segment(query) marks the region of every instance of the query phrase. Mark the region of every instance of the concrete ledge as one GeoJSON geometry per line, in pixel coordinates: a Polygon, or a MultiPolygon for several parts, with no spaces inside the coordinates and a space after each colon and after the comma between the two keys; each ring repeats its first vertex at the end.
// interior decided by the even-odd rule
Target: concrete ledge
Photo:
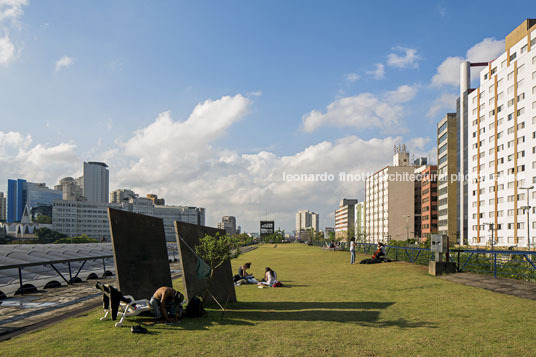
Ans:
{"type": "Polygon", "coordinates": [[[429,274],[435,276],[437,276],[445,274],[455,273],[457,271],[456,268],[456,264],[453,262],[440,262],[430,261],[429,264],[429,274]]]}

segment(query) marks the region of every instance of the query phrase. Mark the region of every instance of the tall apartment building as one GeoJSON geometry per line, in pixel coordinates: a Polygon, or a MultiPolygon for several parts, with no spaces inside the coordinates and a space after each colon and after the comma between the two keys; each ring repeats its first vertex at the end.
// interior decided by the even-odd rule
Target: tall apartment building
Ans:
{"type": "MultiPolygon", "coordinates": [[[[536,191],[531,187],[536,181],[536,146],[534,142],[536,135],[536,19],[527,19],[507,36],[505,42],[505,52],[487,64],[486,68],[480,72],[480,86],[472,91],[467,88],[470,82],[469,62],[461,64],[461,92],[467,92],[467,102],[459,108],[467,118],[468,144],[467,153],[462,152],[462,159],[467,161],[471,177],[467,182],[468,189],[467,222],[469,243],[479,245],[491,244],[492,232],[494,239],[494,243],[500,246],[512,246],[527,247],[528,241],[527,228],[536,228],[536,214],[531,215],[531,221],[527,222],[526,212],[523,208],[527,205],[527,193],[536,200],[536,191]],[[490,226],[495,230],[490,232],[490,226]]],[[[532,229],[530,240],[534,244],[536,230],[532,229]]],[[[536,212],[532,207],[532,213],[536,212]]]]}
{"type": "Polygon", "coordinates": [[[319,214],[306,210],[301,210],[296,213],[296,239],[307,240],[313,238],[309,236],[309,232],[312,228],[315,232],[319,232],[319,214]]]}
{"type": "Polygon", "coordinates": [[[113,203],[118,203],[127,202],[132,198],[136,198],[137,196],[134,191],[133,191],[129,189],[117,189],[111,192],[110,193],[110,202],[113,203]]]}
{"type": "Polygon", "coordinates": [[[356,236],[355,227],[356,223],[355,214],[355,207],[359,201],[356,199],[348,199],[342,199],[339,204],[339,208],[335,212],[335,237],[338,239],[346,239],[348,240],[356,236]]]}
{"type": "Polygon", "coordinates": [[[355,211],[354,215],[355,219],[355,235],[356,239],[364,239],[366,235],[365,226],[365,202],[358,202],[355,206],[355,211]]]}
{"type": "Polygon", "coordinates": [[[65,177],[59,181],[59,184],[54,186],[54,189],[62,192],[62,200],[85,200],[85,197],[83,196],[83,192],[82,188],[79,183],[81,181],[70,177],[65,177]]]}
{"type": "Polygon", "coordinates": [[[222,229],[224,229],[228,235],[233,235],[237,234],[236,223],[236,218],[233,216],[222,216],[222,221],[218,223],[217,228],[222,229]]]}
{"type": "Polygon", "coordinates": [[[24,211],[24,207],[28,206],[30,210],[39,210],[40,214],[44,214],[50,217],[52,216],[52,205],[54,201],[62,198],[62,192],[48,188],[44,183],[32,183],[22,179],[12,180],[11,178],[8,182],[7,213],[7,223],[20,222],[24,211]]]}
{"type": "Polygon", "coordinates": [[[438,184],[437,188],[438,194],[438,233],[448,236],[450,242],[461,244],[460,238],[457,211],[458,197],[457,188],[458,190],[457,177],[458,172],[457,165],[458,144],[457,135],[457,118],[456,113],[448,113],[445,117],[440,120],[437,126],[437,146],[438,168],[438,184]]]}
{"type": "Polygon", "coordinates": [[[6,221],[7,217],[7,201],[6,197],[3,192],[0,192],[0,221],[6,221]]]}
{"type": "Polygon", "coordinates": [[[368,241],[377,242],[392,240],[405,240],[413,235],[415,222],[414,205],[415,194],[414,167],[409,165],[409,154],[404,146],[395,147],[395,153],[393,157],[393,166],[387,166],[366,179],[365,186],[365,228],[368,241]]]}
{"type": "Polygon", "coordinates": [[[105,163],[99,162],[83,162],[83,168],[82,185],[83,193],[87,200],[91,202],[100,202],[107,203],[109,199],[109,174],[108,167],[105,163]]]}
{"type": "Polygon", "coordinates": [[[437,166],[433,165],[429,165],[422,167],[420,185],[421,187],[421,221],[420,238],[430,238],[431,234],[438,233],[438,206],[437,175],[437,166]]]}

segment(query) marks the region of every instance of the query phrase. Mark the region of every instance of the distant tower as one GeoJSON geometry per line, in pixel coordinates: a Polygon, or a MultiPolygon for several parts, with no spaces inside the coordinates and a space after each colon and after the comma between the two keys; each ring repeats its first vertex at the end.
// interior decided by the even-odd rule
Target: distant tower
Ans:
{"type": "Polygon", "coordinates": [[[83,167],[83,174],[82,179],[83,187],[82,187],[84,196],[86,197],[87,201],[109,203],[109,174],[108,167],[105,163],[97,162],[84,162],[83,167]]]}
{"type": "Polygon", "coordinates": [[[403,145],[399,145],[394,147],[393,164],[393,166],[409,166],[410,161],[409,158],[410,158],[409,154],[406,149],[406,145],[404,143],[403,145]]]}

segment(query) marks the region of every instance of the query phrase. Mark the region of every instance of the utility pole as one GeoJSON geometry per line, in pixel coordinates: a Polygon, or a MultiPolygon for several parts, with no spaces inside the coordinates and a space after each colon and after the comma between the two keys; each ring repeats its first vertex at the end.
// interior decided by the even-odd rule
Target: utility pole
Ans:
{"type": "Polygon", "coordinates": [[[529,198],[529,191],[533,189],[534,189],[534,185],[529,187],[520,187],[520,189],[522,189],[526,190],[527,198],[527,205],[521,208],[524,209],[527,215],[527,222],[526,220],[527,228],[527,247],[529,251],[531,250],[530,235],[530,210],[531,208],[529,198]]]}
{"type": "Polygon", "coordinates": [[[483,225],[488,225],[491,232],[491,249],[494,250],[494,229],[495,231],[494,223],[483,223],[483,225]]]}

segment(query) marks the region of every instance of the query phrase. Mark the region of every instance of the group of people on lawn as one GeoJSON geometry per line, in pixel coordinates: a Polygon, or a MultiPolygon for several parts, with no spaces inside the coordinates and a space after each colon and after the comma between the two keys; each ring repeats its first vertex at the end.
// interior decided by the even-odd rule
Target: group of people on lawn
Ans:
{"type": "Polygon", "coordinates": [[[270,267],[266,267],[264,276],[261,281],[257,281],[253,275],[248,273],[247,270],[251,268],[251,263],[247,262],[242,266],[238,270],[238,274],[233,277],[235,285],[248,284],[256,284],[260,287],[272,287],[279,286],[279,282],[277,280],[277,274],[270,267]]]}

